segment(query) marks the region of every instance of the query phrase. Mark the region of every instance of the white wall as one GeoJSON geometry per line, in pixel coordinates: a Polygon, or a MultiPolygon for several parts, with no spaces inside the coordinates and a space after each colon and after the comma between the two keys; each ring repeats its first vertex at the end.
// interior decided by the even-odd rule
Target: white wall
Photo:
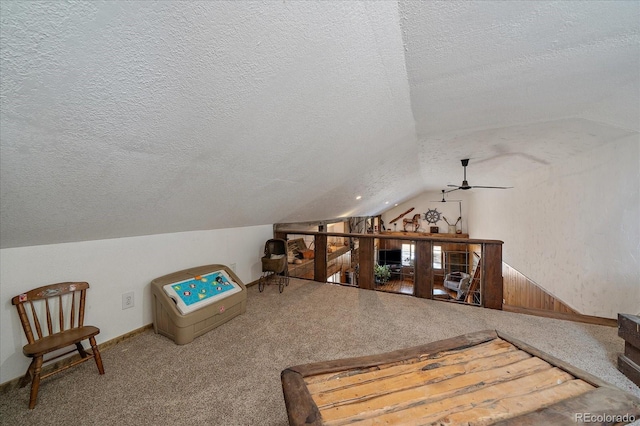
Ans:
{"type": "Polygon", "coordinates": [[[152,279],[175,271],[195,266],[214,263],[230,265],[235,262],[237,275],[246,284],[258,278],[262,272],[260,260],[266,239],[272,238],[272,225],[166,234],[136,237],[4,249],[0,250],[0,376],[0,384],[24,374],[29,361],[22,353],[22,347],[26,342],[15,307],[11,303],[11,298],[27,290],[43,285],[65,281],[88,281],[91,286],[87,295],[86,323],[100,327],[101,333],[96,337],[99,343],[115,338],[152,322],[149,285],[152,279]],[[135,307],[125,310],[121,309],[121,293],[135,291],[135,307]]]}
{"type": "Polygon", "coordinates": [[[614,318],[620,313],[640,314],[640,142],[636,135],[600,147],[567,160],[563,164],[551,166],[521,177],[511,191],[473,190],[470,221],[473,225],[470,237],[499,239],[504,241],[503,254],[504,261],[583,314],[614,318]]]}

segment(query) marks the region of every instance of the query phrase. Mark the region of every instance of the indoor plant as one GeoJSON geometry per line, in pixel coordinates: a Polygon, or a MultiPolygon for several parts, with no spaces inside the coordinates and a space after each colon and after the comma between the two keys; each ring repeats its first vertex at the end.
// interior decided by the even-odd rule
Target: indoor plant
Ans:
{"type": "Polygon", "coordinates": [[[389,279],[391,275],[390,266],[388,265],[383,265],[375,264],[374,267],[374,274],[376,283],[386,283],[389,279]]]}

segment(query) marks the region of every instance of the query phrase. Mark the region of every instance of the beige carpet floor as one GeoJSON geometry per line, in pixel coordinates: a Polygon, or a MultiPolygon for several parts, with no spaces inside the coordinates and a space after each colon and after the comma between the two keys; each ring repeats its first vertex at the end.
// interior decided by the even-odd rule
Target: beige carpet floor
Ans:
{"type": "Polygon", "coordinates": [[[380,353],[487,329],[497,329],[570,363],[640,397],[640,389],[616,369],[616,356],[625,347],[615,328],[577,323],[433,301],[405,296],[293,279],[281,295],[276,286],[268,286],[262,294],[255,285],[249,288],[247,312],[187,345],[179,346],[168,339],[149,331],[125,341],[102,352],[106,374],[99,377],[94,363],[90,362],[43,381],[36,409],[27,410],[29,387],[0,394],[0,423],[4,425],[194,425],[287,425],[287,420],[279,374],[286,367],[310,362],[380,353]]]}

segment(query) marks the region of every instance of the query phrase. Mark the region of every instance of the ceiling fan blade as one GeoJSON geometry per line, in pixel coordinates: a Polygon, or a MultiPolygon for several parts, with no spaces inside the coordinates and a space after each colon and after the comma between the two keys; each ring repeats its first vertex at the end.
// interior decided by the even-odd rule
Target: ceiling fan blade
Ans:
{"type": "Polygon", "coordinates": [[[511,189],[514,187],[506,187],[488,186],[479,186],[473,185],[475,186],[471,186],[471,188],[475,188],[492,189],[511,189]]]}
{"type": "Polygon", "coordinates": [[[450,192],[457,190],[467,190],[475,188],[488,189],[510,189],[514,187],[483,186],[479,186],[475,185],[472,186],[468,184],[466,173],[466,168],[469,163],[469,159],[461,159],[461,163],[463,167],[463,178],[462,185],[459,186],[450,184],[446,186],[456,188],[445,192],[443,189],[443,203],[444,201],[444,194],[450,192]]]}

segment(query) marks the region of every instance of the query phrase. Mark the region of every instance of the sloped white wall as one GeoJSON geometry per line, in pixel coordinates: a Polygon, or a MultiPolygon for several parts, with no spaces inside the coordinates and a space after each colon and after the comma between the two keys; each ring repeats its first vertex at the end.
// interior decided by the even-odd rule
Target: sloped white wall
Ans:
{"type": "Polygon", "coordinates": [[[519,178],[515,189],[507,191],[474,190],[470,211],[471,237],[500,239],[504,241],[503,258],[509,264],[581,313],[615,319],[618,313],[640,314],[640,142],[637,135],[615,141],[569,159],[562,164],[547,167],[519,178]]]}
{"type": "Polygon", "coordinates": [[[86,323],[98,326],[102,332],[96,337],[99,343],[115,338],[152,322],[151,302],[149,284],[152,279],[179,270],[194,266],[215,263],[230,265],[235,262],[237,275],[246,284],[258,278],[261,273],[260,258],[263,252],[265,241],[272,237],[272,225],[189,232],[27,247],[0,250],[0,298],[1,302],[0,313],[1,332],[0,339],[0,384],[18,377],[26,371],[28,360],[22,353],[22,347],[26,342],[15,307],[11,303],[11,298],[27,290],[46,284],[67,281],[88,281],[91,286],[87,296],[86,323]],[[122,293],[135,291],[135,307],[122,311],[122,293]]]}
{"type": "Polygon", "coordinates": [[[320,219],[378,213],[385,199],[398,200],[423,189],[417,145],[397,2],[356,1],[328,2],[254,1],[15,2],[0,2],[2,73],[0,131],[0,247],[7,248],[209,229],[218,229],[320,219]]]}

